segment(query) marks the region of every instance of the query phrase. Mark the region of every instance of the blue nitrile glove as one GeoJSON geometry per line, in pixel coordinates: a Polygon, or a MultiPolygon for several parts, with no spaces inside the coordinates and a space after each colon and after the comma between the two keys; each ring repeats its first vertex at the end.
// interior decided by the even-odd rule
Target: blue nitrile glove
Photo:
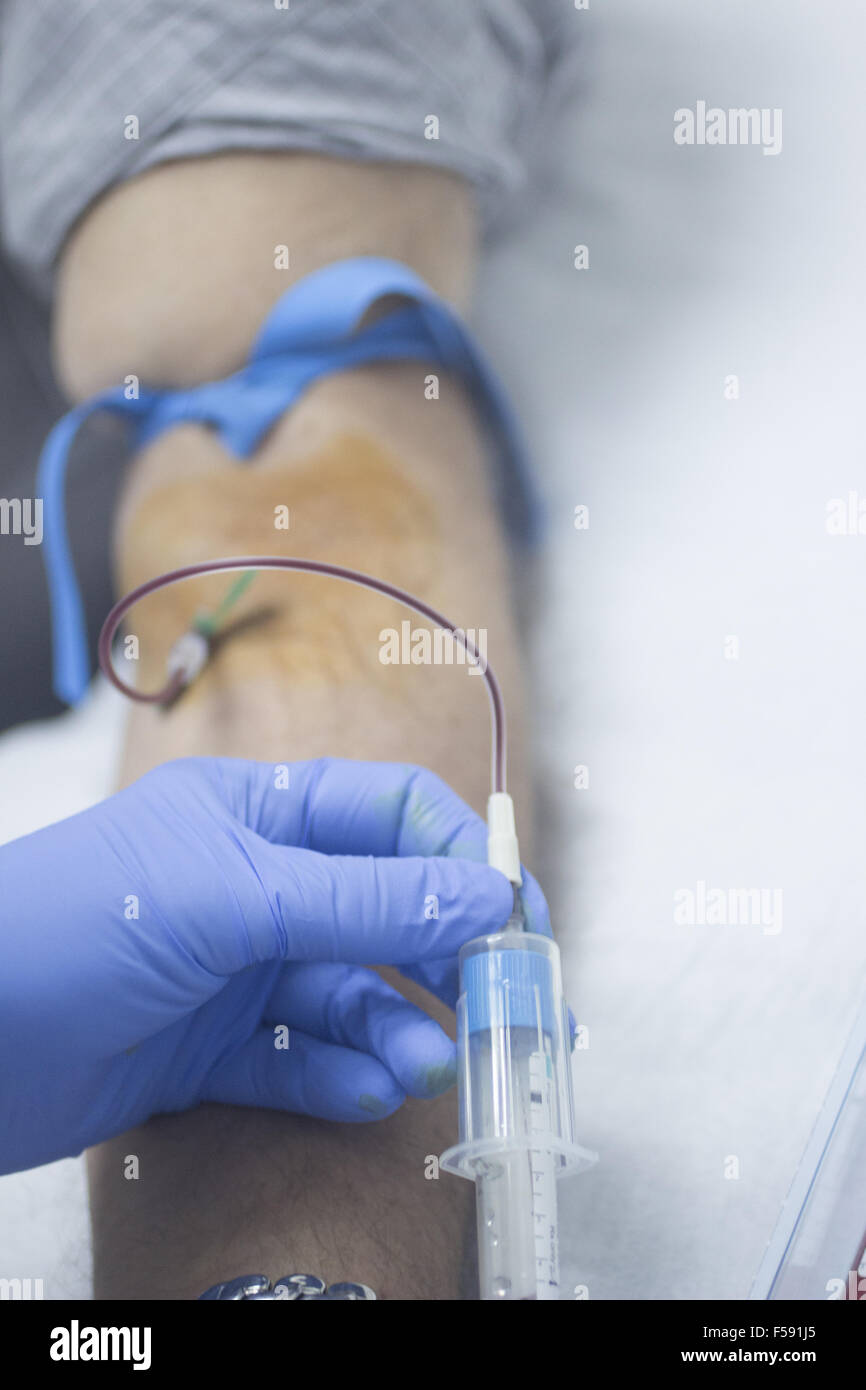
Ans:
{"type": "MultiPolygon", "coordinates": [[[[276,1108],[341,1121],[362,1121],[388,1115],[409,1095],[436,1095],[455,1079],[455,1047],[433,1019],[398,995],[364,964],[395,964],[453,1004],[457,949],[466,939],[499,929],[512,909],[512,887],[485,859],[485,824],[435,775],[413,766],[330,760],[276,766],[229,759],[190,759],[165,764],[93,809],[0,848],[0,1174],[71,1155],[163,1112],[180,1111],[205,1101],[276,1108]]],[[[525,896],[533,929],[549,930],[544,899],[529,878],[525,896]]]]}

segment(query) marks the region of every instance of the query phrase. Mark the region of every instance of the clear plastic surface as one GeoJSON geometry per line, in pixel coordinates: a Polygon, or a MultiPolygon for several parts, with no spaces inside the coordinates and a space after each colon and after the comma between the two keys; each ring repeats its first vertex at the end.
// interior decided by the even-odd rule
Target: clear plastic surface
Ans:
{"type": "Polygon", "coordinates": [[[866,1301],[866,1007],[864,1003],[851,1034],[752,1287],[750,1298],[757,1300],[866,1301]]]}
{"type": "Polygon", "coordinates": [[[591,1165],[595,1157],[575,1143],[568,1016],[563,994],[558,946],[549,938],[515,929],[467,942],[460,954],[460,995],[458,1007],[460,1142],[441,1156],[442,1167],[476,1182],[480,1293],[483,1300],[559,1299],[557,1179],[591,1165]]]}

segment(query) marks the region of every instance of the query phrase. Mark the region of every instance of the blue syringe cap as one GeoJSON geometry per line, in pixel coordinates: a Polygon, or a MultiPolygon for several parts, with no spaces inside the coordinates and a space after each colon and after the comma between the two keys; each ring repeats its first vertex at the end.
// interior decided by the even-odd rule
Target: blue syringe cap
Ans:
{"type": "Polygon", "coordinates": [[[556,1007],[552,964],[546,955],[523,949],[500,949],[471,955],[463,963],[462,985],[466,998],[466,1024],[470,1033],[495,1027],[526,1028],[552,1033],[556,1027],[556,1007]]]}

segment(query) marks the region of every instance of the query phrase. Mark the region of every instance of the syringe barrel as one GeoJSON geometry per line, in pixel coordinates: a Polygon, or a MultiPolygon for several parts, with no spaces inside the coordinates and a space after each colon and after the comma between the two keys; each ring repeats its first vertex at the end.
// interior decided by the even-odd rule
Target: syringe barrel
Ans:
{"type": "Polygon", "coordinates": [[[460,1148],[497,1141],[528,1147],[541,1141],[562,1156],[558,1168],[583,1154],[575,1144],[567,1007],[563,995],[559,949],[551,938],[532,933],[510,930],[468,942],[460,952],[460,994],[458,1009],[460,1148]]]}
{"type": "Polygon", "coordinates": [[[585,1166],[589,1157],[575,1142],[567,1007],[563,996],[559,950],[551,938],[508,928],[498,934],[469,941],[460,952],[460,995],[458,1005],[458,1083],[460,1142],[441,1157],[442,1166],[477,1182],[480,1286],[482,1298],[524,1298],[557,1297],[558,1272],[555,1186],[558,1175],[585,1166]]]}

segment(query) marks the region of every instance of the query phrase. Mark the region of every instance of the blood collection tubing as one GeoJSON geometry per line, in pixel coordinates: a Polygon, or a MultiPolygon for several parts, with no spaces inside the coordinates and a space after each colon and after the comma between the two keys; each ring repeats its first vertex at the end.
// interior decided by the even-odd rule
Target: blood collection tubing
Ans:
{"type": "Polygon", "coordinates": [[[164,704],[180,693],[198,673],[207,657],[206,644],[203,659],[193,671],[185,671],[180,664],[161,690],[153,693],[139,692],[120,678],[112,664],[111,649],[114,636],[124,615],[141,600],[153,593],[183,580],[219,572],[246,570],[279,569],[323,575],[343,580],[382,594],[406,605],[439,627],[450,631],[482,669],[490,702],[492,732],[491,793],[506,793],[506,730],[504,705],[499,683],[486,661],[482,667],[477,649],[461,629],[453,627],[441,613],[401,588],[359,571],[329,563],[292,557],[272,556],[223,558],[191,565],[165,573],[140,585],[115,604],[107,616],[100,633],[98,648],[99,662],[104,674],[125,696],[138,702],[164,704]]]}
{"type": "Polygon", "coordinates": [[[221,572],[279,569],[342,579],[399,601],[454,637],[483,672],[491,710],[491,792],[488,801],[488,862],[506,875],[514,889],[514,911],[500,932],[468,941],[459,952],[458,1049],[459,1143],[442,1154],[442,1168],[476,1182],[480,1293],[483,1301],[550,1300],[560,1298],[556,1178],[588,1167],[596,1158],[575,1143],[568,1013],[562,987],[559,950],[552,938],[528,931],[520,895],[522,880],[513,804],[506,788],[506,721],[501,689],[494,673],[463,630],[452,626],[441,613],[405,590],[362,572],[325,562],[280,556],[227,557],[179,568],[144,583],[121,599],[108,614],[99,637],[99,663],[106,676],[128,699],[166,705],[194,680],[209,659],[210,641],[201,629],[191,628],[171,648],[167,679],[161,691],[140,692],[119,677],[111,660],[113,639],[124,616],[139,600],[183,580],[221,572]]]}

